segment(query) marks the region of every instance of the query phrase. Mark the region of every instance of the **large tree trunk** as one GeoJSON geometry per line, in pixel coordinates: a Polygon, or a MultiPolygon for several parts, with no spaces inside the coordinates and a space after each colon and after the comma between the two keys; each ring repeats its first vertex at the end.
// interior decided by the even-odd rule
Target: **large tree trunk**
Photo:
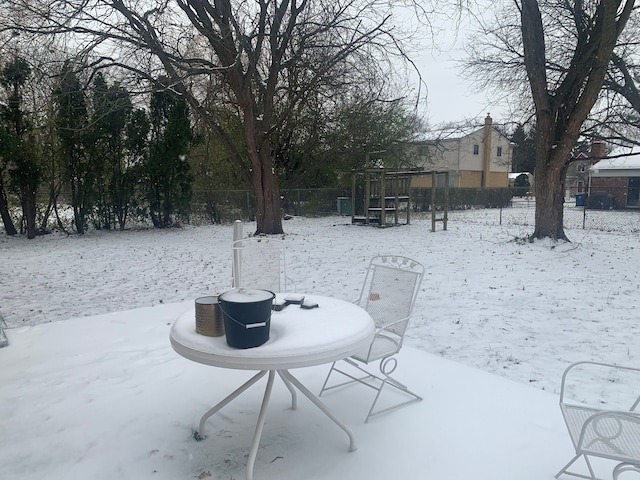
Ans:
{"type": "Polygon", "coordinates": [[[537,113],[536,146],[536,162],[534,191],[536,200],[535,221],[535,229],[532,237],[541,238],[548,237],[557,240],[568,240],[564,231],[563,217],[564,211],[565,179],[572,147],[578,136],[578,131],[556,133],[558,127],[552,110],[540,109],[537,113]],[[560,141],[557,143],[556,137],[560,137],[560,141]]]}
{"type": "Polygon", "coordinates": [[[256,202],[256,234],[283,234],[281,210],[281,201],[278,176],[275,170],[273,159],[273,150],[265,130],[265,126],[262,119],[256,117],[250,93],[243,90],[245,103],[244,120],[244,130],[248,153],[252,169],[248,172],[256,202]]]}
{"type": "Polygon", "coordinates": [[[563,166],[555,165],[540,169],[536,166],[535,187],[535,197],[536,201],[535,220],[535,230],[533,234],[534,238],[541,238],[548,237],[558,240],[568,240],[564,231],[563,222],[565,183],[564,181],[568,163],[563,166]]]}
{"type": "Polygon", "coordinates": [[[255,211],[256,215],[256,234],[283,234],[281,210],[281,201],[278,177],[274,170],[270,151],[265,151],[261,150],[250,155],[257,158],[251,162],[255,166],[251,174],[252,189],[255,197],[256,205],[255,211]]]}

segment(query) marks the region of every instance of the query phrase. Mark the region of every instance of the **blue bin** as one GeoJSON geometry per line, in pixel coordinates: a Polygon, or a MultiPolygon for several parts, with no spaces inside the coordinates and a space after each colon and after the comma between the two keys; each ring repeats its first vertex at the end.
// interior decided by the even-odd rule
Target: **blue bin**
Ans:
{"type": "Polygon", "coordinates": [[[585,202],[586,194],[584,193],[578,193],[575,195],[576,205],[577,207],[584,206],[585,206],[585,202]]]}

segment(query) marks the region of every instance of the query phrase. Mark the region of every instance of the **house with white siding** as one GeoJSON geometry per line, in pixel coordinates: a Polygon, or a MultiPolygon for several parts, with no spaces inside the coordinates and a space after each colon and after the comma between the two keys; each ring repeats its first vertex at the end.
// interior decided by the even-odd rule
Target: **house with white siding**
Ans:
{"type": "MultiPolygon", "coordinates": [[[[491,116],[487,115],[483,126],[443,134],[439,139],[414,143],[414,158],[412,163],[418,167],[422,167],[425,172],[436,171],[449,171],[449,187],[507,187],[509,183],[513,145],[505,135],[494,127],[491,116]]],[[[417,175],[412,178],[411,187],[431,187],[431,175],[417,175]]]]}

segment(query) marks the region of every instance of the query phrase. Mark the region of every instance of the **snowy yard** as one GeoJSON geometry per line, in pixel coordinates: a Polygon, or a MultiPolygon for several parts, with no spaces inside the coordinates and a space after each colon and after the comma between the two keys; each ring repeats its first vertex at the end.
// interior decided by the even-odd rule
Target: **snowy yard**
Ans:
{"type": "MultiPolygon", "coordinates": [[[[566,231],[572,243],[522,242],[532,226],[499,226],[451,220],[448,231],[431,232],[429,218],[416,218],[410,226],[382,229],[351,225],[348,217],[296,218],[285,222],[288,273],[299,290],[351,300],[356,298],[371,255],[395,252],[423,262],[427,271],[398,369],[426,399],[364,426],[358,423],[361,413],[344,392],[329,396],[327,401],[353,428],[361,443],[357,453],[347,456],[344,438],[307,410],[295,412],[296,420],[282,418],[286,395],[281,390],[272,401],[275,419],[266,425],[264,454],[256,464],[256,478],[379,479],[394,476],[374,462],[382,441],[394,443],[394,453],[416,454],[415,464],[397,468],[397,478],[551,479],[573,453],[556,404],[561,375],[566,365],[579,359],[638,365],[640,357],[640,338],[636,312],[640,291],[640,239],[637,234],[575,229],[566,231]],[[429,435],[470,435],[452,416],[438,419],[443,408],[460,414],[478,430],[459,444],[429,435]],[[519,458],[498,465],[505,444],[519,452],[519,458]],[[292,457],[276,461],[282,448],[292,457]],[[309,417],[314,435],[304,432],[309,417]],[[425,476],[411,476],[411,471],[425,471],[425,476]]],[[[218,225],[158,231],[90,232],[82,237],[54,234],[31,240],[0,236],[0,312],[8,327],[9,347],[0,350],[0,479],[65,478],[193,478],[208,471],[215,478],[240,478],[251,431],[239,434],[233,425],[250,427],[259,387],[221,419],[229,424],[214,430],[218,441],[194,442],[188,437],[200,414],[224,392],[240,383],[236,373],[190,363],[173,352],[167,339],[170,322],[197,297],[230,289],[232,225],[218,225]]],[[[317,391],[326,368],[316,367],[301,375],[317,391]]],[[[596,384],[591,393],[596,399],[600,393],[596,384]]]]}

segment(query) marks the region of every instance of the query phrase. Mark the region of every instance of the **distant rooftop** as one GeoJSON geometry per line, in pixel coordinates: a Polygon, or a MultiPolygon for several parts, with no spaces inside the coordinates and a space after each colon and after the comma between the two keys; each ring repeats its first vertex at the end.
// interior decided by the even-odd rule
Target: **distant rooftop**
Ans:
{"type": "MultiPolygon", "coordinates": [[[[640,152],[634,152],[629,155],[619,156],[614,156],[611,158],[604,158],[593,165],[590,169],[593,173],[604,170],[619,170],[640,169],[640,152]]],[[[615,155],[623,155],[622,153],[618,153],[615,155]]]]}

